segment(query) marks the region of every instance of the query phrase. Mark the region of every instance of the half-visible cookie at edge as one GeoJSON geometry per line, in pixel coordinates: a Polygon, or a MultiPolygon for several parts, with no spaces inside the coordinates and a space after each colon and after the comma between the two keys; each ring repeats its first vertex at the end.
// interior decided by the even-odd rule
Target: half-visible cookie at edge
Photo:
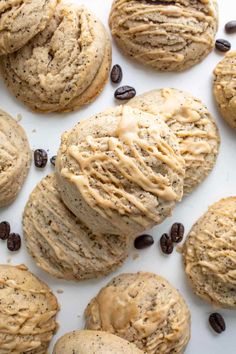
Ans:
{"type": "Polygon", "coordinates": [[[116,354],[144,354],[144,352],[140,350],[133,344],[119,337],[107,332],[82,330],[80,331],[75,331],[68,333],[60,338],[55,345],[53,352],[53,354],[116,354]]]}
{"type": "Polygon", "coordinates": [[[56,174],[62,198],[67,207],[85,223],[95,233],[110,233],[118,235],[128,235],[133,237],[161,222],[170,215],[176,203],[181,200],[183,192],[183,180],[185,172],[185,166],[184,161],[180,154],[178,140],[161,118],[127,106],[120,106],[105,111],[82,121],[69,131],[63,134],[60,148],[57,155],[56,168],[56,174]]]}
{"type": "Polygon", "coordinates": [[[193,226],[183,247],[183,258],[185,266],[185,271],[189,281],[195,293],[204,299],[210,302],[217,307],[236,308],[236,197],[230,197],[221,200],[209,207],[208,211],[196,222],[193,226]]]}
{"type": "Polygon", "coordinates": [[[18,266],[0,265],[0,321],[1,325],[0,330],[0,352],[6,354],[12,353],[17,354],[27,353],[34,354],[45,354],[52,338],[58,327],[56,320],[56,315],[59,310],[59,306],[56,298],[48,286],[35,276],[23,265],[18,266]]]}
{"type": "Polygon", "coordinates": [[[0,2],[0,55],[8,54],[16,51],[21,48],[36,35],[44,29],[52,16],[59,0],[2,0],[0,2]]]}
{"type": "Polygon", "coordinates": [[[219,62],[214,71],[214,76],[213,91],[218,108],[222,116],[225,120],[232,128],[236,129],[236,51],[233,51],[226,54],[223,60],[219,62]]]}
{"type": "Polygon", "coordinates": [[[31,162],[31,152],[27,137],[22,127],[17,122],[17,121],[10,116],[5,111],[0,110],[0,207],[8,205],[14,201],[21,189],[28,173],[31,162]]]}
{"type": "Polygon", "coordinates": [[[19,51],[3,58],[1,67],[3,76],[7,85],[16,97],[23,102],[33,110],[43,112],[58,112],[71,111],[79,107],[92,101],[102,90],[108,78],[111,61],[111,46],[110,41],[103,25],[93,14],[84,7],[62,4],[57,7],[56,12],[46,28],[19,51]]]}
{"type": "Polygon", "coordinates": [[[220,143],[220,137],[218,129],[214,120],[207,108],[201,101],[190,94],[176,89],[166,88],[151,91],[136,97],[128,102],[128,105],[150,113],[160,115],[179,139],[180,151],[185,161],[186,166],[186,170],[184,182],[184,195],[191,193],[209,174],[215,165],[219,151],[220,143]]]}
{"type": "Polygon", "coordinates": [[[148,0],[114,0],[111,11],[109,22],[112,34],[120,48],[131,57],[140,62],[161,71],[181,71],[191,67],[200,62],[210,53],[214,46],[214,40],[218,25],[218,9],[216,0],[193,0],[189,1],[177,0],[173,1],[169,0],[156,1],[148,0]]]}
{"type": "Polygon", "coordinates": [[[27,249],[36,261],[37,265],[47,272],[56,277],[68,280],[80,280],[99,277],[110,273],[123,264],[127,257],[131,242],[128,237],[109,234],[95,234],[83,223],[83,219],[74,216],[64,204],[60,197],[56,180],[54,174],[50,174],[39,183],[31,194],[25,209],[23,217],[23,228],[27,249]]]}
{"type": "Polygon", "coordinates": [[[122,274],[116,277],[107,284],[90,303],[86,309],[85,314],[85,323],[86,329],[101,330],[117,335],[137,345],[138,348],[149,354],[164,354],[171,353],[182,354],[187,346],[190,336],[190,312],[181,294],[165,279],[153,273],[140,272],[131,274],[122,274]]]}

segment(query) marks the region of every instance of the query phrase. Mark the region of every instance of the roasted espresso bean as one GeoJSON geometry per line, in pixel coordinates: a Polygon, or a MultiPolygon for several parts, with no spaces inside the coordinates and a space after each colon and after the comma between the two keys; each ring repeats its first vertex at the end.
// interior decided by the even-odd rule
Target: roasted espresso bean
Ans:
{"type": "Polygon", "coordinates": [[[173,243],[171,238],[168,234],[164,233],[166,234],[163,234],[160,240],[160,245],[163,253],[166,254],[171,254],[173,251],[173,243]]]}
{"type": "Polygon", "coordinates": [[[225,31],[228,33],[232,33],[236,32],[236,20],[232,20],[234,21],[231,21],[227,23],[226,23],[225,27],[225,31]]]}
{"type": "Polygon", "coordinates": [[[136,95],[136,91],[133,87],[127,86],[122,86],[117,89],[114,94],[115,98],[119,100],[127,100],[132,98],[136,95]]]}
{"type": "Polygon", "coordinates": [[[217,48],[219,51],[226,52],[230,50],[231,49],[231,45],[230,42],[224,39],[217,39],[215,43],[216,50],[217,48]]]}
{"type": "Polygon", "coordinates": [[[150,235],[145,234],[143,235],[142,235],[136,238],[134,242],[134,247],[137,249],[144,249],[151,246],[152,244],[153,246],[154,241],[152,236],[150,235]]]}
{"type": "Polygon", "coordinates": [[[0,239],[5,240],[9,237],[10,231],[10,224],[6,221],[4,221],[0,223],[0,239]]]}
{"type": "Polygon", "coordinates": [[[171,233],[170,233],[172,241],[175,243],[178,243],[182,241],[183,240],[184,232],[184,225],[180,223],[174,223],[171,228],[171,233]]]}
{"type": "Polygon", "coordinates": [[[120,65],[117,64],[113,66],[111,73],[111,81],[114,83],[120,83],[122,81],[123,75],[122,69],[120,65]]]}
{"type": "Polygon", "coordinates": [[[35,166],[39,168],[43,168],[47,165],[48,157],[47,152],[45,150],[41,149],[38,149],[34,151],[34,158],[35,166]]]}
{"type": "Polygon", "coordinates": [[[20,235],[15,233],[11,233],[8,238],[7,242],[7,246],[10,251],[18,251],[20,249],[21,245],[21,239],[20,235]]]}
{"type": "Polygon", "coordinates": [[[220,333],[224,331],[225,331],[226,327],[224,319],[219,313],[212,313],[209,317],[209,322],[211,326],[214,330],[215,332],[220,333]]]}
{"type": "Polygon", "coordinates": [[[56,160],[57,155],[56,157],[56,155],[50,158],[51,165],[52,164],[54,166],[55,166],[56,160]]]}

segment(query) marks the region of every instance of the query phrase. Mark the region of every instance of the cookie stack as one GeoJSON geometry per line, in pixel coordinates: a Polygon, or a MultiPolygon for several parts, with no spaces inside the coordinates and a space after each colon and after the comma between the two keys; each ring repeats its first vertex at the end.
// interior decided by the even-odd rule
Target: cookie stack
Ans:
{"type": "Polygon", "coordinates": [[[84,7],[73,6],[56,0],[35,0],[13,1],[8,0],[0,4],[0,25],[2,29],[0,36],[1,71],[7,85],[13,94],[30,108],[43,113],[72,111],[94,100],[97,95],[101,92],[108,78],[111,61],[111,47],[109,38],[102,23],[88,10],[84,7]]]}

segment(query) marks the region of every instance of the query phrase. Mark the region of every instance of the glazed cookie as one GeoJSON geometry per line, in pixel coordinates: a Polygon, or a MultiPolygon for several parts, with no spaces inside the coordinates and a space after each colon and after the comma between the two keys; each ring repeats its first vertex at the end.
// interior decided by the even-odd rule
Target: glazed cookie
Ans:
{"type": "Polygon", "coordinates": [[[59,308],[56,298],[46,284],[45,284],[37,278],[23,265],[19,266],[0,265],[0,320],[1,324],[0,333],[0,352],[6,354],[20,354],[24,353],[37,354],[45,354],[52,338],[57,329],[57,324],[55,318],[59,308]]]}
{"type": "Polygon", "coordinates": [[[214,71],[214,79],[213,90],[216,101],[220,112],[222,116],[226,121],[232,128],[236,129],[236,68],[236,51],[234,51],[226,54],[224,58],[216,67],[214,71]]]}
{"type": "Polygon", "coordinates": [[[111,60],[111,47],[109,38],[101,22],[91,13],[85,7],[76,7],[62,4],[57,7],[56,12],[44,31],[43,31],[34,38],[23,48],[17,52],[7,56],[2,59],[2,72],[7,85],[16,97],[18,98],[33,110],[43,112],[53,112],[70,111],[90,102],[101,92],[108,78],[111,60]]]}
{"type": "Polygon", "coordinates": [[[67,334],[60,338],[57,342],[53,350],[53,354],[97,354],[144,354],[144,352],[140,350],[133,344],[119,337],[109,333],[100,331],[90,331],[85,330],[81,331],[75,331],[67,334]]]}
{"type": "Polygon", "coordinates": [[[214,47],[214,39],[218,25],[218,10],[216,0],[174,0],[176,1],[166,0],[159,1],[153,0],[114,0],[110,16],[109,24],[113,35],[118,45],[124,52],[138,61],[161,71],[181,71],[191,67],[204,59],[214,47]]]}
{"type": "Polygon", "coordinates": [[[23,215],[23,227],[26,244],[29,251],[35,260],[38,266],[47,272],[56,277],[68,280],[80,280],[98,277],[109,273],[120,266],[125,260],[127,256],[130,244],[130,240],[126,237],[109,234],[95,234],[83,223],[82,219],[76,217],[69,211],[60,198],[54,173],[45,178],[39,183],[31,194],[23,215]]]}
{"type": "Polygon", "coordinates": [[[128,105],[145,111],[154,114],[161,115],[172,131],[176,134],[179,139],[181,154],[185,160],[186,168],[186,172],[184,182],[184,195],[189,194],[205,179],[214,167],[219,152],[220,138],[218,129],[211,115],[203,103],[188,93],[175,89],[166,89],[154,90],[136,97],[129,102],[128,105]]]}
{"type": "Polygon", "coordinates": [[[184,160],[180,155],[178,141],[176,137],[164,122],[156,116],[125,106],[119,106],[96,115],[77,124],[72,130],[65,133],[62,137],[61,147],[57,156],[56,171],[61,194],[63,201],[73,213],[83,220],[86,225],[96,233],[110,233],[120,235],[130,235],[135,236],[156,224],[160,223],[170,214],[176,202],[181,200],[183,191],[183,181],[185,170],[184,160]]]}
{"type": "Polygon", "coordinates": [[[47,24],[53,15],[56,6],[59,0],[0,0],[0,55],[11,53],[16,51],[21,48],[36,35],[43,30],[44,30],[47,24]]]}
{"type": "Polygon", "coordinates": [[[100,292],[90,303],[85,312],[86,328],[94,330],[103,330],[119,336],[137,345],[137,347],[149,354],[183,353],[190,337],[190,313],[186,304],[180,293],[167,282],[164,278],[152,273],[137,273],[135,274],[123,274],[115,278],[105,287],[100,292]]]}
{"type": "Polygon", "coordinates": [[[22,127],[11,117],[5,112],[0,110],[0,208],[13,202],[19,192],[20,191],[28,173],[31,161],[31,153],[28,141],[25,133],[22,127]]]}
{"type": "Polygon", "coordinates": [[[221,200],[212,205],[209,209],[197,222],[192,228],[185,243],[183,250],[183,256],[186,274],[195,293],[205,299],[217,306],[228,308],[236,308],[236,272],[235,274],[236,265],[236,197],[232,197],[221,200]]]}

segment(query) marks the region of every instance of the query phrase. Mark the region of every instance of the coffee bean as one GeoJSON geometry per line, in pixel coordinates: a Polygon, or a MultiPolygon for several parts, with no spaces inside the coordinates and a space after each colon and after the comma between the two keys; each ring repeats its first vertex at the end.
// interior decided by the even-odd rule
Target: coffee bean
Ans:
{"type": "Polygon", "coordinates": [[[137,249],[144,249],[151,246],[152,244],[153,246],[154,241],[152,236],[150,235],[145,234],[143,235],[142,235],[136,238],[134,242],[134,247],[137,249]]]}
{"type": "Polygon", "coordinates": [[[127,100],[132,98],[136,95],[136,91],[133,87],[127,86],[122,86],[117,89],[114,94],[115,98],[119,100],[127,100]]]}
{"type": "Polygon", "coordinates": [[[230,50],[231,49],[231,45],[230,42],[224,39],[217,39],[215,43],[216,50],[217,48],[219,51],[226,52],[230,50]]]}
{"type": "Polygon", "coordinates": [[[184,232],[184,225],[180,223],[174,223],[171,228],[171,233],[170,233],[172,241],[175,243],[178,243],[182,241],[183,240],[184,232]]]}
{"type": "Polygon", "coordinates": [[[217,313],[212,313],[209,317],[209,322],[211,326],[214,330],[215,332],[220,333],[224,331],[225,331],[226,327],[224,319],[221,314],[217,313]]]}
{"type": "Polygon", "coordinates": [[[231,21],[227,23],[226,23],[225,27],[225,31],[228,33],[232,33],[236,32],[236,20],[233,20],[231,21]]]}
{"type": "Polygon", "coordinates": [[[173,243],[171,238],[168,234],[164,233],[166,234],[163,234],[160,240],[160,245],[163,253],[166,254],[171,254],[173,251],[173,243]]]}
{"type": "Polygon", "coordinates": [[[117,64],[113,66],[111,73],[111,81],[114,83],[120,83],[122,81],[123,75],[122,69],[120,65],[117,64]]]}
{"type": "Polygon", "coordinates": [[[0,239],[5,240],[9,237],[10,231],[10,224],[6,221],[4,221],[0,223],[0,239]]]}
{"type": "Polygon", "coordinates": [[[15,233],[11,233],[8,238],[7,242],[7,246],[10,251],[18,251],[20,249],[21,245],[21,239],[20,235],[15,233]]]}
{"type": "Polygon", "coordinates": [[[38,149],[34,151],[34,158],[35,166],[39,168],[43,168],[47,165],[48,157],[47,152],[45,150],[41,149],[38,149]]]}
{"type": "Polygon", "coordinates": [[[51,157],[50,161],[53,166],[55,166],[56,161],[56,157],[58,156],[54,155],[56,156],[51,157]]]}

